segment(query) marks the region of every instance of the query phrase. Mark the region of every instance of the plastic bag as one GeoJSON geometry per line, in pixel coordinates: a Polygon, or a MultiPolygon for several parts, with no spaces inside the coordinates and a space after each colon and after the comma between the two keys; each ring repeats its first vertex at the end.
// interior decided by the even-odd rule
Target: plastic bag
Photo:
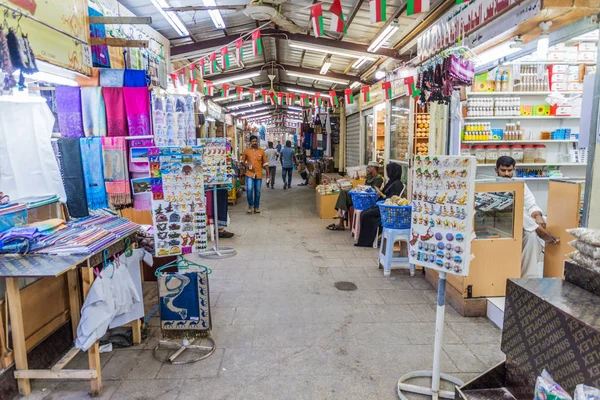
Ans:
{"type": "Polygon", "coordinates": [[[567,229],[566,232],[570,234],[576,238],[586,243],[596,247],[600,246],[600,230],[596,229],[585,228],[581,228],[567,229]]]}
{"type": "Polygon", "coordinates": [[[535,400],[572,400],[571,396],[559,385],[554,381],[548,372],[544,369],[541,375],[537,378],[536,382],[535,391],[535,400]]]}
{"type": "Polygon", "coordinates": [[[590,268],[600,272],[600,259],[593,259],[578,251],[570,253],[566,255],[577,264],[583,267],[590,268]]]}
{"type": "Polygon", "coordinates": [[[585,384],[580,384],[576,386],[574,398],[576,400],[600,400],[600,390],[596,388],[584,385],[585,384]]]}
{"type": "Polygon", "coordinates": [[[594,246],[584,242],[580,240],[574,240],[568,243],[570,245],[576,249],[583,254],[591,258],[596,259],[600,259],[600,247],[594,246]]]}

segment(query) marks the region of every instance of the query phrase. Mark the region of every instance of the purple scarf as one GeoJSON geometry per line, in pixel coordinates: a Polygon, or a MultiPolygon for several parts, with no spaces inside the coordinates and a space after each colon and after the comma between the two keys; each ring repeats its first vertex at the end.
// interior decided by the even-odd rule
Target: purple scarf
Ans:
{"type": "Polygon", "coordinates": [[[84,136],[84,135],[80,87],[62,86],[57,86],[55,90],[56,96],[56,105],[57,109],[59,126],[62,137],[75,138],[79,138],[84,136]]]}

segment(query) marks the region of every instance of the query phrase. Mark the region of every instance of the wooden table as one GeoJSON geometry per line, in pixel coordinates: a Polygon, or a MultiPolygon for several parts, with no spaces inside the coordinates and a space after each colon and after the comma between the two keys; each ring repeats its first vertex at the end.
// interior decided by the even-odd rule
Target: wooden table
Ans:
{"type": "MultiPolygon", "coordinates": [[[[77,337],[77,329],[80,319],[80,312],[82,305],[82,291],[84,300],[89,292],[95,276],[92,268],[103,263],[103,251],[108,249],[109,257],[123,251],[125,247],[124,240],[134,234],[132,233],[113,242],[94,254],[77,256],[47,255],[7,255],[0,258],[0,278],[6,278],[7,293],[13,344],[14,360],[16,368],[14,375],[17,381],[20,394],[26,396],[31,392],[30,379],[44,379],[89,380],[91,384],[91,395],[99,395],[102,390],[101,368],[98,342],[94,343],[88,351],[89,368],[81,370],[75,369],[64,369],[67,364],[81,351],[73,346],[51,369],[28,369],[28,365],[19,282],[19,278],[44,277],[57,278],[67,273],[69,296],[69,304],[73,333],[73,338],[77,337]],[[81,282],[77,274],[81,269],[81,282]]],[[[141,344],[141,320],[136,320],[127,325],[132,327],[134,344],[141,344]]]]}

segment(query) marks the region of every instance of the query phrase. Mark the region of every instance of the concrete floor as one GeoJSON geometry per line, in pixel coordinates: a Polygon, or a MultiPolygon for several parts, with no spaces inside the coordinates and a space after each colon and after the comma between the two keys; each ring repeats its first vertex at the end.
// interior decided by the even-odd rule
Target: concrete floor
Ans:
{"type": "MultiPolygon", "coordinates": [[[[237,235],[223,243],[239,250],[236,258],[202,262],[213,270],[210,280],[213,326],[212,336],[219,347],[210,358],[195,364],[178,366],[164,365],[154,359],[153,350],[160,335],[157,318],[152,318],[149,339],[143,345],[102,355],[104,392],[100,399],[295,399],[397,399],[396,386],[398,378],[409,371],[430,369],[432,365],[436,293],[421,275],[410,277],[405,271],[393,270],[391,278],[385,278],[377,266],[377,249],[355,248],[349,232],[331,232],[324,228],[330,221],[320,220],[315,213],[315,191],[306,187],[296,187],[299,180],[296,174],[292,190],[284,191],[279,177],[276,190],[262,188],[261,215],[247,215],[245,198],[230,210],[231,222],[230,230],[237,235]],[[333,287],[336,281],[352,281],[359,287],[355,292],[342,292],[333,287]]],[[[467,381],[505,358],[500,348],[501,331],[486,319],[464,318],[447,306],[442,371],[467,381]]],[[[89,387],[86,382],[34,381],[31,399],[86,399],[89,387]]],[[[84,353],[71,362],[70,368],[87,366],[87,357],[84,353]]]]}

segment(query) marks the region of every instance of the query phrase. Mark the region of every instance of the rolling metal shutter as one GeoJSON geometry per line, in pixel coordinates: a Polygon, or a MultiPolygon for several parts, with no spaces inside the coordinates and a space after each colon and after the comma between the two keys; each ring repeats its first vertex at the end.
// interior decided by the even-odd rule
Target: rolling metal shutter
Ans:
{"type": "Polygon", "coordinates": [[[348,117],[347,116],[346,127],[346,167],[352,167],[360,165],[360,113],[356,113],[348,117]]]}

